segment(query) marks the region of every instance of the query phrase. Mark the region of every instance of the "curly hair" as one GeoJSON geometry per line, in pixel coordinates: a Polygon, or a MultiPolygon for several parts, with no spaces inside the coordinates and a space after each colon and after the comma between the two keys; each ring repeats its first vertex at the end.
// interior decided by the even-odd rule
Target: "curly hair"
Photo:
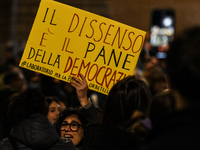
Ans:
{"type": "Polygon", "coordinates": [[[12,97],[12,100],[8,107],[8,118],[11,124],[14,125],[20,122],[26,118],[30,116],[35,113],[37,113],[42,114],[46,116],[48,111],[48,107],[45,98],[39,90],[32,89],[28,89],[18,93],[12,97]]]}
{"type": "Polygon", "coordinates": [[[67,117],[72,114],[74,114],[78,116],[78,118],[82,124],[83,126],[83,128],[89,123],[85,118],[83,114],[81,112],[81,108],[75,108],[72,107],[65,109],[60,115],[58,120],[57,121],[54,125],[56,130],[60,137],[60,128],[62,123],[65,119],[67,117]]]}

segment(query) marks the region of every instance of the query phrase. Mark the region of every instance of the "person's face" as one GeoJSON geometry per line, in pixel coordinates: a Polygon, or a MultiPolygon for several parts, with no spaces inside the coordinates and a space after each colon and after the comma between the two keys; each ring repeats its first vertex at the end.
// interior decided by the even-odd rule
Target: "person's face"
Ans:
{"type": "MultiPolygon", "coordinates": [[[[83,126],[79,126],[78,130],[76,131],[71,131],[70,127],[69,125],[65,125],[67,126],[63,128],[62,126],[61,129],[61,137],[63,137],[71,139],[71,140],[74,144],[76,146],[80,143],[84,135],[84,131],[82,127],[83,126]]],[[[69,124],[72,123],[77,123],[81,125],[82,125],[81,121],[79,120],[77,115],[76,114],[72,114],[68,116],[67,116],[63,122],[62,124],[65,123],[69,124]]]]}
{"type": "Polygon", "coordinates": [[[61,109],[59,104],[54,101],[49,105],[49,109],[48,112],[47,117],[52,123],[56,122],[59,116],[61,109]]]}

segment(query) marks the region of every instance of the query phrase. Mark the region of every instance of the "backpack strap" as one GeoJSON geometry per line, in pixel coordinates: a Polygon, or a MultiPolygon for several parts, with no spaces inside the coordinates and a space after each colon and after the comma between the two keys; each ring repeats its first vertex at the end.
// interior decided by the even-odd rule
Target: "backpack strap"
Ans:
{"type": "Polygon", "coordinates": [[[19,149],[16,142],[14,138],[10,137],[8,137],[9,140],[13,148],[13,150],[19,150],[19,149]]]}

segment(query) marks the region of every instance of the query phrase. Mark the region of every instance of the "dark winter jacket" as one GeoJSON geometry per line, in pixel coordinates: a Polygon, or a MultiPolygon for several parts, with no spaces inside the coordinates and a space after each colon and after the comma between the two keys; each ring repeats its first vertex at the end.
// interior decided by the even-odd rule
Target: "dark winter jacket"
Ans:
{"type": "Polygon", "coordinates": [[[91,124],[85,129],[85,133],[82,145],[82,150],[133,150],[137,148],[139,143],[139,141],[132,133],[128,132],[125,131],[115,127],[101,124],[91,124]]]}
{"type": "MultiPolygon", "coordinates": [[[[30,150],[34,149],[41,150],[76,150],[75,146],[73,144],[70,140],[61,139],[56,132],[52,124],[48,119],[47,117],[39,114],[35,114],[30,117],[22,121],[18,124],[13,127],[10,134],[10,137],[14,138],[16,142],[19,149],[20,150],[30,150]]],[[[8,138],[4,138],[0,143],[0,150],[13,150],[13,149],[10,142],[8,138]]]]}
{"type": "Polygon", "coordinates": [[[199,105],[194,107],[189,107],[186,109],[171,113],[158,120],[156,123],[154,123],[153,129],[142,149],[143,150],[195,150],[199,150],[200,148],[200,119],[200,109],[199,105]]]}

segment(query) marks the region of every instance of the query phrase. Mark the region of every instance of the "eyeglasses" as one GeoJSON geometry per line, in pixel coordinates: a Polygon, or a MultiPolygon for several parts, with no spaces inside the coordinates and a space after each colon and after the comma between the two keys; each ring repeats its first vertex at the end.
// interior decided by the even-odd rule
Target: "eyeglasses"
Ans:
{"type": "Polygon", "coordinates": [[[69,123],[65,121],[61,124],[61,130],[65,130],[65,128],[69,125],[70,130],[73,132],[77,132],[80,127],[81,127],[83,126],[76,122],[69,123]]]}

